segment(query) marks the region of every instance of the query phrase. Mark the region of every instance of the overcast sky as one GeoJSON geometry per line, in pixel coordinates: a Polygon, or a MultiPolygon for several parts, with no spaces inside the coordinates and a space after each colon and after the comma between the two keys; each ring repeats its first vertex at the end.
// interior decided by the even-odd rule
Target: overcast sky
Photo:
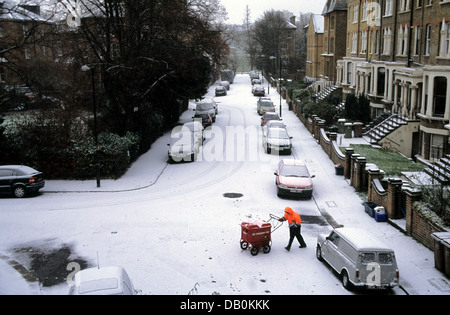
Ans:
{"type": "Polygon", "coordinates": [[[300,12],[305,13],[311,12],[317,14],[321,14],[327,0],[221,0],[222,5],[227,9],[229,19],[226,23],[235,24],[243,24],[247,4],[249,7],[252,21],[259,19],[264,13],[264,12],[272,9],[281,11],[286,10],[291,12],[298,16],[300,12]]]}

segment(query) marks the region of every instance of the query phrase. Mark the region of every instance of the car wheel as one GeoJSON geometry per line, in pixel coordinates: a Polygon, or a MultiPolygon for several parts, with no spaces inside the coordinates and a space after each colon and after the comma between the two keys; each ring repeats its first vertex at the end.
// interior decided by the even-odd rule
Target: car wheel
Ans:
{"type": "Polygon", "coordinates": [[[15,186],[13,193],[16,198],[21,198],[25,197],[26,193],[26,189],[22,186],[17,186],[16,188],[15,186]]]}
{"type": "Polygon", "coordinates": [[[244,241],[243,240],[240,244],[240,246],[242,250],[246,250],[248,247],[248,243],[244,241]]]}
{"type": "Polygon", "coordinates": [[[255,256],[258,255],[259,251],[260,250],[256,247],[253,247],[251,250],[251,255],[255,256]]]}
{"type": "Polygon", "coordinates": [[[319,261],[323,261],[323,259],[321,249],[319,245],[317,245],[316,250],[316,257],[319,261]]]}
{"type": "Polygon", "coordinates": [[[348,275],[347,271],[343,270],[341,275],[341,279],[343,287],[348,290],[350,291],[352,289],[352,285],[349,279],[349,275],[348,275]]]}
{"type": "Polygon", "coordinates": [[[263,252],[266,254],[270,252],[271,250],[271,246],[269,245],[265,245],[263,248],[263,252]]]}

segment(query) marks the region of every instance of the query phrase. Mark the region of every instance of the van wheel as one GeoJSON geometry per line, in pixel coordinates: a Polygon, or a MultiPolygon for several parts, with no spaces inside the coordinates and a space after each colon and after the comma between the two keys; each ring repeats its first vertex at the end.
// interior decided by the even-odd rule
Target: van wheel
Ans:
{"type": "Polygon", "coordinates": [[[347,271],[344,270],[341,275],[341,278],[342,284],[345,289],[350,291],[352,288],[352,284],[349,279],[349,277],[347,271]]]}
{"type": "Polygon", "coordinates": [[[319,261],[323,261],[323,259],[320,246],[318,245],[317,244],[316,251],[316,257],[319,261]]]}

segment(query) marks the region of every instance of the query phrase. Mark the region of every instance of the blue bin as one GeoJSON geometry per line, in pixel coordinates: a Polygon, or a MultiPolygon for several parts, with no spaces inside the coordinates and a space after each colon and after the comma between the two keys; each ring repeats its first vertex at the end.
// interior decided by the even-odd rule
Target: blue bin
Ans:
{"type": "Polygon", "coordinates": [[[374,217],[374,208],[377,207],[377,204],[373,202],[364,202],[365,210],[365,212],[369,214],[369,216],[374,217]]]}

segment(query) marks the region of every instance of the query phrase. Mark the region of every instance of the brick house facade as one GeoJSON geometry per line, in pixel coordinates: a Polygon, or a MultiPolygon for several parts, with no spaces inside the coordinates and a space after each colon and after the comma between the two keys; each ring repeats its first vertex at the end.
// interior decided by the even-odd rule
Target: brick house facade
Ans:
{"type": "MultiPolygon", "coordinates": [[[[347,55],[337,62],[337,85],[343,88],[344,97],[350,93],[358,94],[363,93],[371,99],[371,113],[373,118],[386,113],[395,113],[409,120],[420,121],[419,136],[414,142],[414,147],[411,154],[428,161],[434,161],[450,153],[449,140],[450,131],[444,127],[450,122],[450,1],[425,0],[348,0],[347,37],[347,55]]],[[[405,137],[418,137],[410,134],[405,137]]]]}

